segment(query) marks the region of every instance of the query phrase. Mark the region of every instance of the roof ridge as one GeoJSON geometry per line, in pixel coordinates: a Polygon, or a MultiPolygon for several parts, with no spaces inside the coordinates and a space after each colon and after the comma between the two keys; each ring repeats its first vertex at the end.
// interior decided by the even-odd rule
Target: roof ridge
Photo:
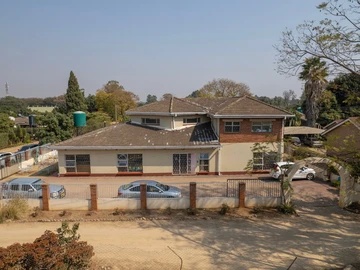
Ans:
{"type": "Polygon", "coordinates": [[[173,101],[174,97],[172,96],[170,100],[169,108],[169,112],[172,113],[173,109],[173,101]]]}
{"type": "Polygon", "coordinates": [[[238,102],[246,97],[244,96],[246,95],[239,97],[228,97],[228,99],[227,99],[218,106],[223,106],[221,105],[230,99],[234,99],[232,98],[236,99],[234,100],[229,104],[227,104],[229,105],[221,108],[221,109],[214,113],[215,114],[219,113],[227,108],[228,106],[238,102]]]}
{"type": "Polygon", "coordinates": [[[199,107],[205,110],[206,110],[207,113],[209,108],[206,107],[199,104],[198,103],[189,101],[187,98],[177,98],[178,100],[192,105],[199,107]]]}
{"type": "Polygon", "coordinates": [[[256,99],[257,98],[251,97],[246,95],[246,97],[252,100],[257,101],[257,102],[271,107],[279,110],[283,112],[287,113],[291,115],[291,113],[286,110],[283,109],[278,107],[271,104],[269,104],[260,100],[256,99]]]}

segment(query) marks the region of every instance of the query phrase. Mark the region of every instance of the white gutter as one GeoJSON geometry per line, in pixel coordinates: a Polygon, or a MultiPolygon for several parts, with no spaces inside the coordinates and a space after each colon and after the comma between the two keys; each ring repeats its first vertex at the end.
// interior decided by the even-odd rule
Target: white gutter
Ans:
{"type": "Polygon", "coordinates": [[[214,148],[212,149],[220,148],[220,145],[195,145],[193,146],[55,146],[51,147],[52,149],[57,150],[114,150],[133,149],[165,149],[205,149],[214,148]]]}
{"type": "Polygon", "coordinates": [[[295,117],[295,115],[216,115],[212,114],[212,115],[209,114],[210,117],[217,118],[282,118],[291,117],[295,117]]]}

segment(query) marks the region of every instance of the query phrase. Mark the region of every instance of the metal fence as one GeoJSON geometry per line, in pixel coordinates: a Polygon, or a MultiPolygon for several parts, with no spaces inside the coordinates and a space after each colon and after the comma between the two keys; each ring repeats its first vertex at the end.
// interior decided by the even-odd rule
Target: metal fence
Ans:
{"type": "Polygon", "coordinates": [[[57,151],[51,151],[50,144],[46,144],[24,151],[15,153],[11,155],[4,157],[0,158],[0,180],[13,174],[18,173],[22,173],[27,174],[33,172],[40,171],[45,168],[53,164],[57,163],[58,159],[57,151]],[[25,160],[27,156],[28,160],[25,160]]]}
{"type": "Polygon", "coordinates": [[[259,197],[281,197],[281,185],[279,181],[273,180],[248,179],[227,179],[227,197],[234,197],[238,196],[239,188],[239,183],[246,183],[246,196],[259,197]]]}

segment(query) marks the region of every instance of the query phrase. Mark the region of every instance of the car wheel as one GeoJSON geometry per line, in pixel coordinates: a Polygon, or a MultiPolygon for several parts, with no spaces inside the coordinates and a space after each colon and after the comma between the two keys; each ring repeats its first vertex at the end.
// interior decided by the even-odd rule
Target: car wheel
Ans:
{"type": "Polygon", "coordinates": [[[310,173],[308,175],[307,173],[306,179],[309,180],[313,180],[314,178],[314,174],[310,173]]]}

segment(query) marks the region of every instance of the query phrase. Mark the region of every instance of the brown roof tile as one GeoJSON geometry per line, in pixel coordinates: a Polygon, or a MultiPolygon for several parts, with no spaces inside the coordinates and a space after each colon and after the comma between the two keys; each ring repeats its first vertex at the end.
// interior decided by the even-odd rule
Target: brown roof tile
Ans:
{"type": "Polygon", "coordinates": [[[214,146],[219,145],[218,140],[211,127],[211,123],[206,123],[177,130],[165,130],[154,128],[128,123],[125,123],[107,127],[79,136],[56,144],[54,148],[61,147],[98,147],[127,147],[131,146],[140,147],[162,147],[160,146],[171,148],[171,146],[181,147],[182,146],[194,146],[205,145],[214,146]]]}

